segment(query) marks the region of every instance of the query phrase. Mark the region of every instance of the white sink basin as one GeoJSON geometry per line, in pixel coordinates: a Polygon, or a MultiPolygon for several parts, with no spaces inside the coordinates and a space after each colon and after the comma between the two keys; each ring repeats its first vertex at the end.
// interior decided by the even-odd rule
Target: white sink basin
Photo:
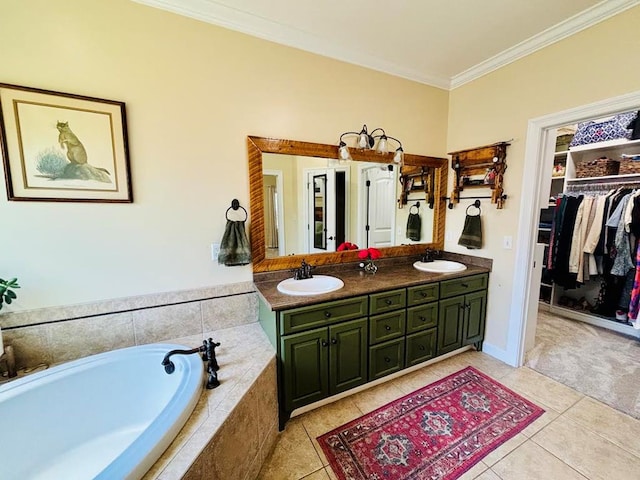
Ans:
{"type": "Polygon", "coordinates": [[[296,280],[291,278],[281,281],[277,286],[277,290],[282,293],[290,295],[302,296],[322,294],[332,292],[341,289],[344,285],[343,281],[335,277],[323,275],[316,275],[308,279],[296,280]]]}
{"type": "Polygon", "coordinates": [[[463,264],[458,262],[446,260],[435,260],[431,262],[425,262],[417,261],[412,265],[417,269],[425,272],[438,273],[447,273],[458,272],[466,270],[468,268],[463,264]]]}

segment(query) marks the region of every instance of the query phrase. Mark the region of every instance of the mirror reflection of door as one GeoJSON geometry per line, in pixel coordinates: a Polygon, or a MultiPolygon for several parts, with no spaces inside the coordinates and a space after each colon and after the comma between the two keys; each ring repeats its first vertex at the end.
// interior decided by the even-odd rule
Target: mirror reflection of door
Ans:
{"type": "Polygon", "coordinates": [[[307,170],[308,195],[306,217],[308,236],[308,253],[331,252],[336,250],[337,246],[345,241],[347,218],[347,175],[345,169],[336,168],[337,169],[307,170]]]}
{"type": "Polygon", "coordinates": [[[397,209],[388,207],[396,203],[396,197],[397,169],[392,165],[368,165],[361,169],[359,177],[359,185],[360,197],[358,217],[359,221],[358,237],[359,245],[364,248],[373,247],[380,248],[394,245],[395,214],[397,209]]]}
{"type": "Polygon", "coordinates": [[[264,201],[265,248],[265,254],[266,258],[274,258],[285,255],[285,232],[283,202],[283,176],[282,171],[274,170],[264,170],[263,175],[264,201]]]}

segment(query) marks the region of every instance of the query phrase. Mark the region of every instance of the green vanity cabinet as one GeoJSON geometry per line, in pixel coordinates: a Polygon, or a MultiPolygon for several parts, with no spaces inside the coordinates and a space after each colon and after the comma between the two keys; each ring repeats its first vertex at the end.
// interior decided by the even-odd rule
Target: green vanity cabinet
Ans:
{"type": "Polygon", "coordinates": [[[488,274],[483,273],[400,288],[276,311],[264,300],[260,299],[260,323],[277,351],[278,390],[281,430],[289,418],[293,410],[419,364],[472,343],[480,350],[484,336],[488,274]]]}
{"type": "Polygon", "coordinates": [[[362,318],[304,332],[281,337],[281,357],[284,375],[284,394],[286,410],[290,412],[295,409],[360,385],[367,381],[367,318],[362,318]]]}
{"type": "Polygon", "coordinates": [[[455,350],[465,345],[474,344],[478,350],[481,350],[484,336],[484,329],[486,310],[486,291],[488,280],[488,274],[480,274],[441,282],[440,289],[441,299],[439,303],[439,311],[437,341],[437,355],[441,355],[455,350]]]}

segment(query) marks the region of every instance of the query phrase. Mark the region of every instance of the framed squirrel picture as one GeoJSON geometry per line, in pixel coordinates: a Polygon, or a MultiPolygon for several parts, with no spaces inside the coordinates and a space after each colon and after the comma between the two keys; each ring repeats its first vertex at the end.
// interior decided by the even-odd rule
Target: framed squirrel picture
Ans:
{"type": "Polygon", "coordinates": [[[0,83],[0,150],[2,155],[8,199],[14,201],[108,202],[129,203],[133,201],[132,194],[125,109],[125,104],[121,102],[0,83]]]}

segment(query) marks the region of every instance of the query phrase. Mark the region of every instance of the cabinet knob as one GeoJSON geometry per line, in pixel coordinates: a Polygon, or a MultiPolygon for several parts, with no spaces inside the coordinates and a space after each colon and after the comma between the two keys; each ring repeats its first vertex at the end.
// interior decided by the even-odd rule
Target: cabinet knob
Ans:
{"type": "Polygon", "coordinates": [[[392,328],[388,325],[385,325],[385,329],[388,331],[392,330],[390,329],[392,328]]]}
{"type": "Polygon", "coordinates": [[[327,347],[329,345],[327,341],[326,340],[322,340],[321,343],[321,344],[323,347],[327,347]]]}
{"type": "Polygon", "coordinates": [[[387,306],[393,305],[391,304],[393,303],[392,300],[388,299],[387,299],[386,298],[385,302],[387,306]]]}
{"type": "Polygon", "coordinates": [[[423,351],[427,350],[426,349],[424,345],[419,345],[419,350],[423,351]]]}
{"type": "Polygon", "coordinates": [[[428,295],[424,292],[420,292],[421,297],[426,298],[427,296],[428,295]]]}
{"type": "Polygon", "coordinates": [[[331,338],[331,344],[335,344],[334,345],[338,343],[336,338],[331,338]]]}
{"type": "Polygon", "coordinates": [[[327,319],[331,317],[332,316],[331,312],[327,311],[325,311],[324,315],[327,319]]]}
{"type": "Polygon", "coordinates": [[[386,363],[390,363],[391,362],[391,358],[386,356],[385,355],[384,359],[386,363]]]}
{"type": "Polygon", "coordinates": [[[426,317],[422,316],[419,316],[419,319],[423,322],[425,322],[427,320],[426,317]]]}

